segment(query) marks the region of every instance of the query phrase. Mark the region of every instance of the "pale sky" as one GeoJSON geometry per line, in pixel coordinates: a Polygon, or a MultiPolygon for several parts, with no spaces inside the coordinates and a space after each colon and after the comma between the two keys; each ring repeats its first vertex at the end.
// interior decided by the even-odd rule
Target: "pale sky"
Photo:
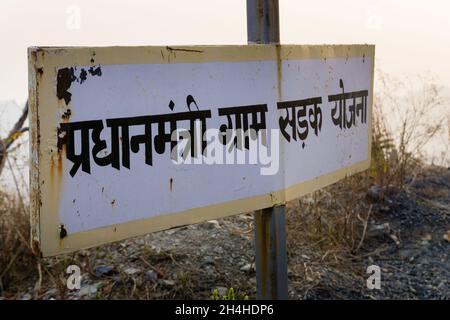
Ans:
{"type": "MultiPolygon", "coordinates": [[[[23,103],[27,96],[27,47],[44,45],[61,46],[104,46],[111,45],[246,44],[246,0],[57,0],[0,0],[0,38],[1,42],[0,65],[0,100],[14,99],[23,103]]],[[[398,75],[427,73],[436,76],[444,86],[450,87],[450,2],[446,0],[326,0],[303,1],[289,0],[280,0],[281,43],[298,44],[331,44],[368,43],[376,45],[377,66],[386,72],[398,75]]]]}

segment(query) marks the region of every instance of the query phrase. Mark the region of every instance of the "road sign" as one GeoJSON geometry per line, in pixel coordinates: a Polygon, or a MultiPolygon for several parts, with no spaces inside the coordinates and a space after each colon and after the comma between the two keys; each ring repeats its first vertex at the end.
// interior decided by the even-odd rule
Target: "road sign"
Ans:
{"type": "Polygon", "coordinates": [[[374,46],[365,45],[333,46],[250,45],[240,46],[57,48],[29,48],[31,157],[31,207],[34,248],[45,256],[58,254],[169,228],[279,205],[369,167],[373,90],[374,46]]]}

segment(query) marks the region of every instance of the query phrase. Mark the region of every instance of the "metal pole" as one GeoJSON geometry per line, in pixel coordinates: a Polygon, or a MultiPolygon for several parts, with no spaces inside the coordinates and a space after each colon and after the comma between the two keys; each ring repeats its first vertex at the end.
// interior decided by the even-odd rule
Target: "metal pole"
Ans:
{"type": "Polygon", "coordinates": [[[279,44],[280,40],[279,23],[279,9],[278,0],[247,0],[247,36],[249,44],[279,44]]]}
{"type": "MultiPolygon", "coordinates": [[[[275,299],[288,299],[286,239],[285,226],[285,206],[279,206],[268,208],[255,212],[255,242],[256,264],[257,286],[257,298],[266,300],[275,299]]],[[[247,32],[249,44],[279,44],[280,40],[279,23],[279,11],[278,0],[247,0],[247,32]]]]}

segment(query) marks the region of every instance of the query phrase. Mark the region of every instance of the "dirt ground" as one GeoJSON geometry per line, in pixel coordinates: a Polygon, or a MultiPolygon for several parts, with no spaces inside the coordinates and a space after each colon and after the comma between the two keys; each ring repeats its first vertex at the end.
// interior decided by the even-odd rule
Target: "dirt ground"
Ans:
{"type": "MultiPolygon", "coordinates": [[[[356,250],[344,250],[329,243],[331,236],[322,238],[314,243],[302,239],[303,235],[294,225],[310,219],[310,213],[298,201],[287,204],[287,238],[289,293],[289,299],[450,299],[450,222],[450,169],[433,167],[417,177],[410,179],[408,188],[404,189],[372,187],[359,198],[370,208],[361,239],[357,241],[356,250]],[[369,265],[378,265],[381,269],[381,289],[369,290],[366,284],[367,275],[366,270],[369,265]]],[[[222,297],[231,286],[237,293],[237,298],[256,298],[256,281],[253,240],[253,215],[249,213],[223,219],[169,230],[72,254],[43,260],[40,278],[34,270],[13,288],[4,292],[0,299],[174,299],[210,299],[215,288],[222,297]],[[72,264],[80,266],[82,274],[81,290],[67,290],[65,269],[72,264]]]]}

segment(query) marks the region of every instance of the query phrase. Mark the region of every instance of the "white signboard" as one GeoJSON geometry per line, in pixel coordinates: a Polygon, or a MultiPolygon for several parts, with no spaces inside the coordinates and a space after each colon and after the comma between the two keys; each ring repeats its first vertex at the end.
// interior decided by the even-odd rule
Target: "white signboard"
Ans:
{"type": "Polygon", "coordinates": [[[30,124],[32,136],[31,194],[35,249],[47,256],[160,230],[280,204],[332,183],[348,175],[368,168],[370,160],[370,135],[373,88],[374,47],[365,45],[347,46],[254,46],[190,47],[35,48],[29,50],[30,74],[30,124]]]}

